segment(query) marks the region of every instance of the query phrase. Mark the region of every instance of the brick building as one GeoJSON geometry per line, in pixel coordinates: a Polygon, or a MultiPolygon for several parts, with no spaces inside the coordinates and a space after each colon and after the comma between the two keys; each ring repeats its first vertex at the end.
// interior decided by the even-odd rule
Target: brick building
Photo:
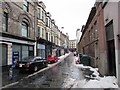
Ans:
{"type": "Polygon", "coordinates": [[[120,5],[120,1],[112,2],[108,0],[107,2],[103,0],[103,2],[96,2],[93,8],[92,8],[85,26],[83,26],[81,30],[82,34],[82,35],[78,44],[78,49],[79,53],[88,54],[91,58],[91,66],[100,68],[99,69],[99,71],[101,75],[113,75],[117,77],[118,85],[120,85],[120,80],[119,78],[120,74],[119,70],[120,62],[119,64],[120,58],[119,60],[120,52],[120,40],[119,20],[119,16],[120,10],[119,12],[120,5]],[[112,11],[114,12],[111,12],[112,11]]]}

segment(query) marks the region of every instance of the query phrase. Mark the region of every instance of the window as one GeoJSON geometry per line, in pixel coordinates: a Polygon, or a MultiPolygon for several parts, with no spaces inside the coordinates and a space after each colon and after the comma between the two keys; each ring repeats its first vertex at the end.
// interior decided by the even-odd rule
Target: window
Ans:
{"type": "Polygon", "coordinates": [[[1,47],[0,49],[2,52],[1,56],[2,54],[2,66],[7,65],[7,58],[8,52],[7,45],[5,44],[0,44],[0,48],[1,47]]]}
{"type": "Polygon", "coordinates": [[[53,43],[53,36],[51,36],[51,40],[53,43]]]}
{"type": "Polygon", "coordinates": [[[22,58],[27,57],[28,57],[28,48],[29,50],[28,46],[23,45],[22,48],[22,58]]]}
{"type": "Polygon", "coordinates": [[[28,37],[28,24],[24,22],[22,22],[22,26],[21,35],[25,37],[28,37]]]}
{"type": "Polygon", "coordinates": [[[46,18],[46,25],[48,28],[48,18],[46,18]]]}
{"type": "Polygon", "coordinates": [[[23,5],[23,10],[27,11],[28,13],[28,7],[29,9],[28,4],[27,0],[24,0],[23,5]]]}
{"type": "Polygon", "coordinates": [[[48,33],[46,33],[46,38],[48,41],[48,33]]]}
{"type": "Polygon", "coordinates": [[[44,38],[44,28],[42,28],[42,38],[44,38]]]}
{"type": "Polygon", "coordinates": [[[44,22],[44,11],[42,11],[42,19],[44,22]]]}
{"type": "Polygon", "coordinates": [[[40,27],[38,27],[38,37],[40,37],[40,27]]]}
{"type": "Polygon", "coordinates": [[[49,20],[49,26],[51,29],[51,20],[49,20]]]}
{"type": "Polygon", "coordinates": [[[49,34],[49,40],[50,42],[50,38],[51,36],[49,32],[49,34]]]}
{"type": "Polygon", "coordinates": [[[8,28],[8,13],[5,12],[4,11],[3,16],[2,20],[3,18],[2,23],[2,27],[3,31],[7,32],[8,28]]]}
{"type": "Polygon", "coordinates": [[[38,19],[40,19],[40,7],[38,10],[38,19]]]}

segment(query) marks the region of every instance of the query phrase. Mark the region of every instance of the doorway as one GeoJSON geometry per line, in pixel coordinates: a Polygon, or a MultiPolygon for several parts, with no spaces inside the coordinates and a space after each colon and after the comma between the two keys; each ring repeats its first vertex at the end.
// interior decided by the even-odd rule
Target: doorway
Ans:
{"type": "Polygon", "coordinates": [[[108,67],[109,75],[115,75],[116,77],[116,65],[115,61],[116,63],[115,58],[115,49],[114,36],[113,24],[113,20],[112,20],[106,25],[105,30],[106,28],[106,35],[107,49],[107,53],[108,63],[108,67]]]}
{"type": "Polygon", "coordinates": [[[109,41],[107,42],[108,52],[108,61],[109,59],[108,63],[109,71],[109,75],[115,75],[116,77],[116,69],[115,56],[115,51],[114,40],[109,41]]]}

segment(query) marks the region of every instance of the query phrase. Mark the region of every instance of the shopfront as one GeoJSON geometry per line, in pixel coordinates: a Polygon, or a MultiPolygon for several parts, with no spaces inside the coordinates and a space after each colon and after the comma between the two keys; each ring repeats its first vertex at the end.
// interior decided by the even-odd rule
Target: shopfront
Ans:
{"type": "Polygon", "coordinates": [[[0,46],[1,47],[0,50],[2,54],[1,56],[0,56],[2,60],[1,59],[2,63],[2,66],[8,66],[9,64],[9,66],[14,64],[15,59],[16,60],[20,61],[22,58],[30,56],[34,56],[34,50],[35,42],[33,41],[27,41],[13,38],[5,37],[0,37],[1,42],[0,43],[1,43],[0,46]]]}
{"type": "Polygon", "coordinates": [[[45,59],[45,45],[43,44],[37,44],[37,56],[39,56],[45,59]]]}
{"type": "Polygon", "coordinates": [[[8,52],[7,44],[0,44],[1,49],[0,47],[1,50],[0,51],[2,51],[1,54],[2,52],[1,56],[2,55],[1,57],[2,61],[1,59],[2,63],[2,66],[6,66],[7,64],[7,50],[8,52]]]}
{"type": "Polygon", "coordinates": [[[22,58],[30,56],[34,56],[34,46],[30,45],[24,45],[20,44],[22,45],[18,44],[13,44],[12,49],[13,60],[13,62],[16,58],[19,62],[22,58]]]}

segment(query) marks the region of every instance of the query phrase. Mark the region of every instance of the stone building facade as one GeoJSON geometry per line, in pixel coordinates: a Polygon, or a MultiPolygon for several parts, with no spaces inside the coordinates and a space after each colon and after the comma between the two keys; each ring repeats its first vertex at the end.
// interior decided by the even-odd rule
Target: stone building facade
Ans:
{"type": "Polygon", "coordinates": [[[1,19],[2,21],[0,32],[1,33],[0,37],[0,41],[2,49],[2,56],[5,56],[1,58],[2,64],[2,66],[6,66],[14,64],[14,61],[19,60],[27,56],[34,56],[35,52],[34,53],[35,46],[34,48],[35,42],[35,36],[36,24],[35,19],[36,21],[35,14],[36,10],[35,3],[33,2],[1,2],[2,4],[2,9],[0,13],[1,13],[2,17],[1,19]]]}

